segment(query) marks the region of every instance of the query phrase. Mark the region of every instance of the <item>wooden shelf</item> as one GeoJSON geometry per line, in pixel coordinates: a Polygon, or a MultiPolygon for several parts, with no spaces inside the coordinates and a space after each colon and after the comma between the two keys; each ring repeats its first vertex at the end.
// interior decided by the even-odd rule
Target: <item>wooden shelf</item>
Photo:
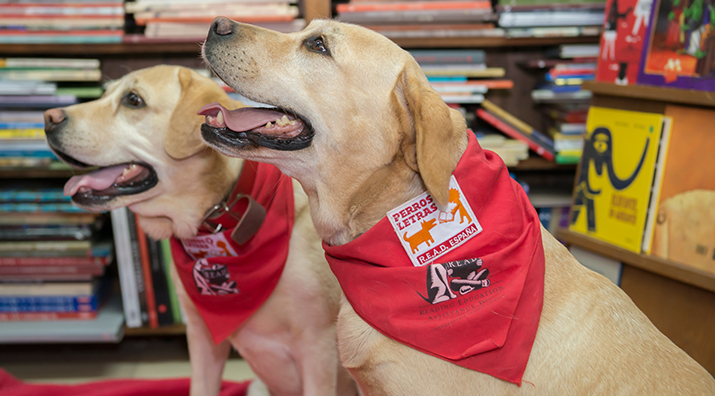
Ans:
{"type": "Polygon", "coordinates": [[[700,106],[715,107],[715,95],[711,92],[705,91],[689,90],[641,85],[632,85],[624,86],[608,83],[589,81],[583,83],[583,89],[592,91],[594,94],[599,95],[648,100],[658,102],[676,103],[700,106]]]}
{"type": "Polygon", "coordinates": [[[156,328],[141,327],[139,328],[125,328],[125,336],[154,336],[177,335],[182,335],[186,333],[186,326],[183,324],[173,324],[173,325],[156,328]]]}
{"type": "Polygon", "coordinates": [[[430,47],[443,48],[453,47],[456,48],[468,48],[475,47],[479,48],[492,47],[529,47],[552,46],[566,44],[578,44],[599,43],[599,36],[580,36],[578,37],[569,37],[517,38],[495,37],[478,37],[456,38],[409,38],[393,39],[395,43],[404,48],[426,48],[430,47]]]}
{"type": "Polygon", "coordinates": [[[601,255],[617,260],[625,264],[694,286],[713,292],[715,292],[715,274],[682,264],[668,261],[654,256],[635,253],[589,237],[560,228],[557,232],[556,237],[567,244],[577,246],[601,255]]]}
{"type": "MultiPolygon", "coordinates": [[[[183,55],[194,54],[198,56],[200,52],[200,44],[203,38],[197,38],[192,40],[177,42],[154,42],[103,44],[4,44],[0,45],[0,56],[53,56],[57,55],[79,57],[114,56],[130,55],[134,57],[141,56],[155,56],[159,54],[168,54],[183,55]]],[[[518,47],[527,46],[532,47],[582,43],[598,43],[598,37],[578,37],[512,38],[430,38],[408,39],[395,39],[394,41],[399,45],[406,48],[443,47],[518,47]]]]}

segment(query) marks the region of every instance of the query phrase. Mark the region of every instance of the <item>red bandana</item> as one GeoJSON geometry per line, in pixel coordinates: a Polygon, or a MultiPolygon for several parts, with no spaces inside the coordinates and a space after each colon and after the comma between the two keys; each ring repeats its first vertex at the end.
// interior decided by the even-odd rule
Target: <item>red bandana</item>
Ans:
{"type": "MultiPolygon", "coordinates": [[[[171,241],[172,254],[180,279],[189,296],[193,301],[217,344],[230,335],[252,315],[272,293],[282,273],[288,254],[289,243],[294,219],[294,206],[292,180],[272,165],[246,161],[236,189],[232,194],[246,193],[266,209],[266,216],[258,232],[241,246],[230,237],[237,221],[226,215],[217,219],[227,230],[214,234],[200,234],[194,238],[180,241],[173,237],[171,241]],[[245,179],[255,175],[254,183],[246,183],[245,179]]],[[[244,205],[239,214],[246,209],[244,205]]]]}
{"type": "Polygon", "coordinates": [[[483,151],[473,135],[469,133],[469,145],[451,177],[448,211],[440,211],[427,192],[391,211],[381,221],[350,243],[340,246],[324,246],[329,263],[350,303],[361,318],[386,336],[430,355],[520,385],[537,330],[543,302],[544,276],[544,255],[538,216],[522,188],[510,176],[502,160],[492,151],[483,151]]]}

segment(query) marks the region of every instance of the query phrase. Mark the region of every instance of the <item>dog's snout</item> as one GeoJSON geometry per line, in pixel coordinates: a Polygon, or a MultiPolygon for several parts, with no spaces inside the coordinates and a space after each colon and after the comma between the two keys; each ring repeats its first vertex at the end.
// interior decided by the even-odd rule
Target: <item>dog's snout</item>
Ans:
{"type": "Polygon", "coordinates": [[[222,36],[227,36],[233,34],[235,30],[234,27],[235,23],[231,19],[224,17],[216,17],[212,23],[211,28],[211,32],[217,35],[222,36]]]}
{"type": "Polygon", "coordinates": [[[46,133],[50,133],[57,129],[58,126],[66,121],[67,117],[65,113],[62,109],[56,108],[45,111],[44,115],[45,129],[46,133]]]}

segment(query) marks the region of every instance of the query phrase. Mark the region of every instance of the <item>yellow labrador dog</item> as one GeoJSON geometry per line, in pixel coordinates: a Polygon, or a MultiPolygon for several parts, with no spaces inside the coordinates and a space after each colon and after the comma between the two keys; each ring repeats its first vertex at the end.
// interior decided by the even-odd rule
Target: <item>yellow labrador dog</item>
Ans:
{"type": "MultiPolygon", "coordinates": [[[[202,128],[202,137],[211,146],[228,155],[274,164],[287,174],[299,180],[308,195],[311,214],[319,234],[329,246],[348,244],[377,224],[386,213],[428,190],[441,207],[447,206],[449,180],[469,141],[464,119],[457,111],[449,109],[434,91],[412,57],[385,37],[357,26],[324,20],[314,21],[302,32],[286,35],[218,17],[214,22],[202,50],[205,61],[227,84],[248,98],[280,108],[294,124],[290,127],[275,129],[273,122],[246,130],[225,125],[210,114],[202,128]],[[261,136],[269,136],[300,147],[291,151],[262,144],[261,136]]],[[[715,394],[715,382],[710,374],[656,329],[648,319],[618,287],[579,264],[567,250],[542,228],[541,233],[545,258],[545,281],[542,313],[521,386],[439,359],[390,339],[367,324],[343,297],[338,322],[338,342],[341,360],[366,395],[594,395],[696,395],[715,394]]],[[[241,115],[216,107],[226,118],[241,115]]],[[[359,285],[368,291],[377,285],[359,285]]]]}
{"type": "MultiPolygon", "coordinates": [[[[204,103],[219,102],[231,108],[240,107],[214,82],[187,68],[170,66],[158,66],[133,72],[111,84],[101,99],[65,108],[48,110],[45,115],[47,140],[57,156],[76,167],[100,166],[100,170],[66,185],[75,203],[90,210],[107,210],[126,206],[139,215],[140,225],[152,238],[190,238],[195,236],[206,212],[231,192],[241,171],[243,160],[226,157],[209,148],[201,141],[199,128],[204,119],[195,113],[204,103]]],[[[248,362],[258,378],[249,388],[249,395],[355,395],[357,390],[348,373],[340,366],[336,347],[335,322],[339,308],[340,288],[325,264],[320,242],[310,219],[307,198],[298,184],[294,182],[295,220],[287,262],[277,286],[262,306],[225,341],[215,345],[205,324],[173,270],[173,275],[181,303],[187,315],[187,336],[191,361],[191,395],[218,395],[224,364],[232,344],[248,362]]]]}

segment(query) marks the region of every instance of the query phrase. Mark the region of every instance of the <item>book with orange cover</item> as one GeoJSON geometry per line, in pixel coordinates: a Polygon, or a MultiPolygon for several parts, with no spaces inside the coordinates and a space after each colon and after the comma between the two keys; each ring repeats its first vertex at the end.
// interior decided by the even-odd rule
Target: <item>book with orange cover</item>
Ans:
{"type": "Polygon", "coordinates": [[[149,253],[148,243],[146,235],[139,225],[138,216],[135,214],[137,238],[141,259],[142,274],[144,279],[145,285],[147,311],[149,326],[153,328],[158,328],[158,319],[156,307],[156,302],[152,279],[151,263],[149,253]]]}

